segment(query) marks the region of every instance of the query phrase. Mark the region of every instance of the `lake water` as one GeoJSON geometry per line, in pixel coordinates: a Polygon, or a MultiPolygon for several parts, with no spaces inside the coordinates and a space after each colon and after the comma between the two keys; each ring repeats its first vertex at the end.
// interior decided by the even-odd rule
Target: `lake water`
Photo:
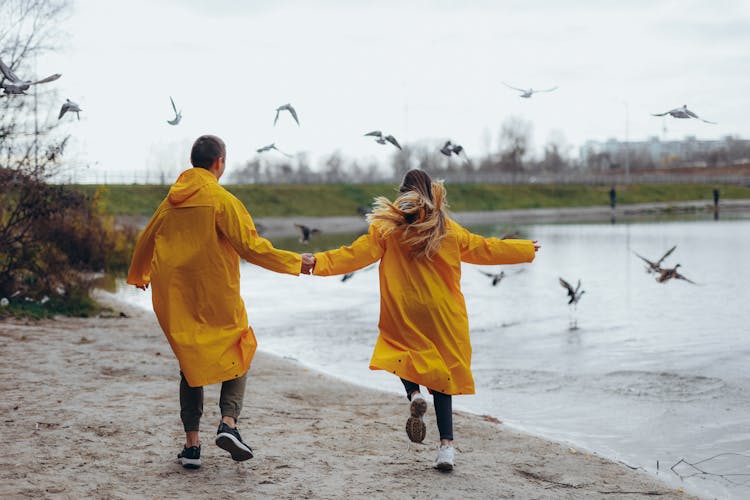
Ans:
{"type": "MultiPolygon", "coordinates": [[[[477,395],[455,397],[455,407],[494,416],[515,428],[582,447],[658,475],[673,486],[720,498],[750,498],[750,268],[745,259],[750,253],[750,219],[702,220],[608,224],[529,225],[521,228],[523,236],[539,240],[543,247],[534,263],[515,266],[464,266],[462,285],[469,312],[477,395]],[[682,263],[680,271],[698,285],[680,281],[658,284],[633,252],[655,260],[675,244],[677,248],[664,264],[682,263]],[[575,312],[567,305],[566,292],[558,283],[559,276],[574,284],[579,278],[586,292],[575,312]],[[697,474],[683,480],[669,469],[682,458],[693,464],[719,454],[726,454],[698,464],[702,471],[725,475],[697,474]],[[506,277],[495,288],[479,270],[506,272],[506,277]]],[[[377,333],[379,300],[376,269],[363,270],[344,283],[338,278],[294,277],[275,274],[248,264],[242,264],[242,291],[260,349],[296,359],[311,367],[361,385],[399,393],[403,390],[398,378],[386,373],[369,371],[368,364],[377,333]]],[[[120,298],[150,309],[150,294],[120,287],[120,298]]],[[[351,241],[355,235],[337,235],[316,243],[327,249],[351,241]]],[[[501,235],[505,227],[471,228],[484,235],[501,235]]],[[[273,241],[280,248],[298,249],[298,244],[292,239],[273,241]]],[[[674,468],[683,476],[699,472],[683,463],[674,468]]],[[[314,240],[308,250],[317,250],[314,240]]]]}

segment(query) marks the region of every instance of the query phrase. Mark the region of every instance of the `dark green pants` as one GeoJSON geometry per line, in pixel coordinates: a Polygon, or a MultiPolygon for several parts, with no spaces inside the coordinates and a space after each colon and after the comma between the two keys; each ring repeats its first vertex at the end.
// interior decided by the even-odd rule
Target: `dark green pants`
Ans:
{"type": "MultiPolygon", "coordinates": [[[[190,387],[181,371],[180,394],[181,418],[185,432],[198,431],[200,421],[203,411],[203,400],[204,394],[203,387],[190,387]]],[[[246,384],[247,372],[240,377],[222,382],[220,396],[219,404],[222,416],[228,416],[238,420],[242,408],[246,384]]]]}

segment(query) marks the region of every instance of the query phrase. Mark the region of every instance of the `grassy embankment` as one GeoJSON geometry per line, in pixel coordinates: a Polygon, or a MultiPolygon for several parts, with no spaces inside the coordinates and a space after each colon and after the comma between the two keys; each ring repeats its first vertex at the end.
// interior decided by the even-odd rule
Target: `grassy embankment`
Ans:
{"type": "MultiPolygon", "coordinates": [[[[307,215],[312,216],[327,216],[356,215],[358,206],[369,206],[374,197],[381,195],[394,199],[395,187],[391,184],[378,184],[356,185],[334,184],[330,185],[230,185],[226,187],[244,203],[254,217],[307,215]]],[[[451,184],[447,188],[451,211],[464,211],[567,207],[609,205],[608,186],[566,185],[523,185],[451,184]]],[[[713,185],[691,184],[660,184],[617,186],[617,205],[657,202],[672,202],[694,200],[711,201],[713,185]]],[[[108,185],[106,212],[112,215],[136,215],[150,216],[167,193],[168,186],[140,185],[108,185]]],[[[722,199],[750,198],[750,187],[731,185],[719,185],[722,199]]],[[[93,194],[98,186],[82,185],[77,188],[88,194],[93,194]]]]}

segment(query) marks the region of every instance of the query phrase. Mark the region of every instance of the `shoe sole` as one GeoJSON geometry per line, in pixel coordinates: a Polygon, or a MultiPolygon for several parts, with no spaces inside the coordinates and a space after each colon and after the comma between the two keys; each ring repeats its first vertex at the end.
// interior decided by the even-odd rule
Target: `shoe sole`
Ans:
{"type": "Polygon", "coordinates": [[[200,459],[192,459],[180,457],[180,461],[183,467],[187,469],[197,469],[201,467],[201,463],[200,459]]]}
{"type": "Polygon", "coordinates": [[[244,461],[253,458],[253,454],[251,449],[238,440],[233,435],[226,433],[222,433],[217,435],[215,442],[217,446],[218,446],[231,454],[232,459],[236,461],[244,461]]]}
{"type": "Polygon", "coordinates": [[[408,418],[406,424],[406,432],[411,442],[422,443],[426,435],[426,427],[422,417],[426,413],[427,407],[427,402],[422,398],[416,398],[411,402],[410,409],[411,417],[408,418]]]}
{"type": "Polygon", "coordinates": [[[445,472],[452,471],[454,467],[454,465],[450,463],[446,462],[442,462],[444,463],[439,463],[435,465],[435,468],[441,471],[445,472]]]}

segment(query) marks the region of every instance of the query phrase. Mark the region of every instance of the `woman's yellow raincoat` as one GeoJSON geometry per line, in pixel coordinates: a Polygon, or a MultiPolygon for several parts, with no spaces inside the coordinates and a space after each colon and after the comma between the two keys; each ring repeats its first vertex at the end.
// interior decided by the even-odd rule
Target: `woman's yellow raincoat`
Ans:
{"type": "Polygon", "coordinates": [[[480,264],[512,264],[532,261],[535,256],[534,244],[528,240],[502,240],[495,238],[485,238],[471,233],[452,220],[446,219],[447,232],[439,250],[431,259],[411,257],[410,249],[399,241],[400,233],[396,230],[385,239],[380,235],[377,220],[371,224],[368,233],[358,238],[350,246],[315,254],[316,262],[314,274],[324,276],[352,272],[379,260],[380,300],[379,334],[370,364],[371,369],[387,370],[402,378],[446,394],[473,394],[475,390],[470,366],[472,353],[465,302],[460,288],[461,262],[480,264]]]}
{"type": "Polygon", "coordinates": [[[257,345],[240,293],[239,257],[273,271],[298,275],[301,268],[301,257],[295,253],[275,249],[269,241],[259,236],[249,213],[240,201],[218,184],[216,177],[206,169],[192,168],[182,173],[141,234],[134,252],[127,282],[137,286],[151,283],[153,307],[159,322],[177,358],[189,385],[195,387],[213,384],[241,376],[248,370],[257,345]]]}

